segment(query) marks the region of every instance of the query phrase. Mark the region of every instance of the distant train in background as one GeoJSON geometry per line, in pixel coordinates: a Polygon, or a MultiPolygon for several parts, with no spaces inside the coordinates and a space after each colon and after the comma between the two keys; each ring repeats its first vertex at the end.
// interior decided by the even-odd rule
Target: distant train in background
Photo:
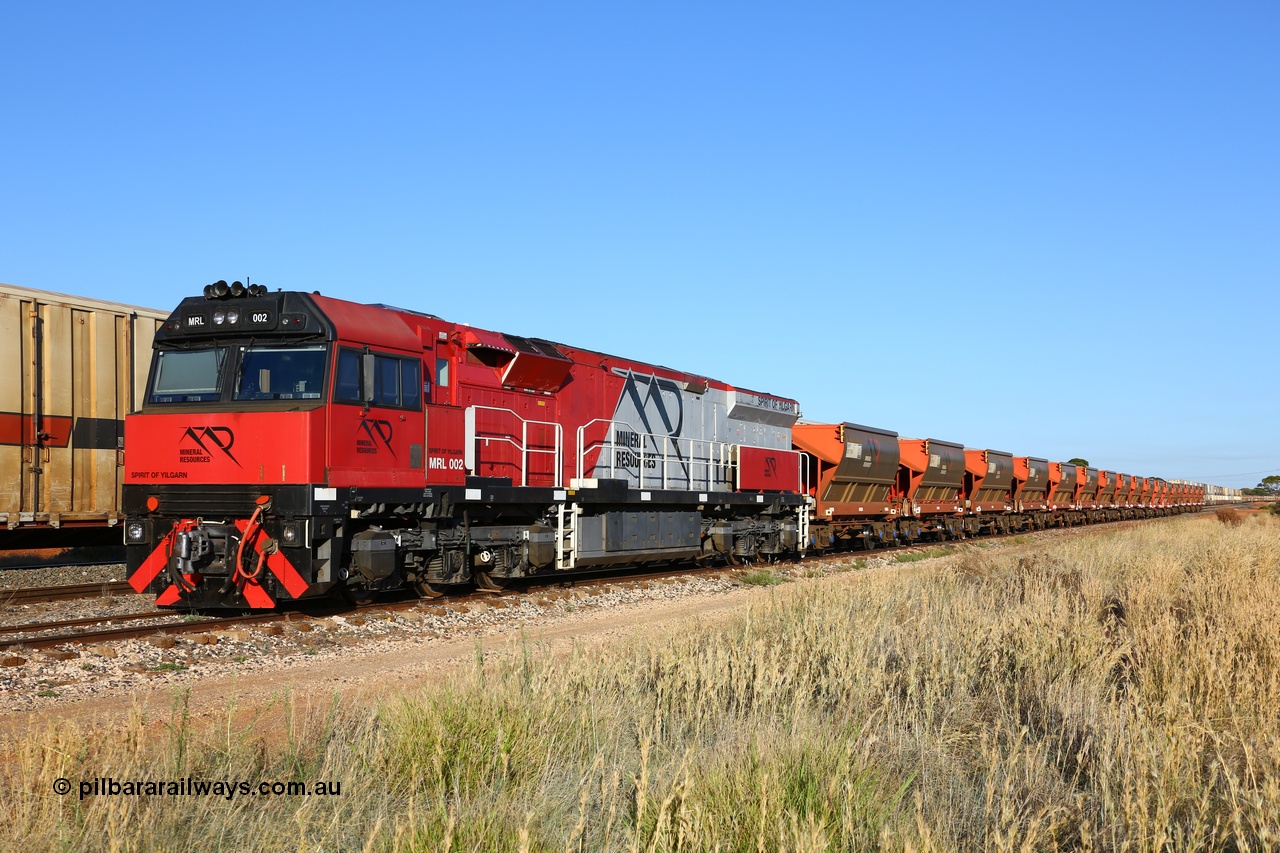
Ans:
{"type": "MultiPolygon", "coordinates": [[[[1205,504],[1233,503],[1257,499],[1244,495],[1243,489],[1235,489],[1213,485],[1204,485],[1205,504]]],[[[1170,480],[1174,483],[1186,483],[1189,481],[1179,480],[1170,480]]]]}

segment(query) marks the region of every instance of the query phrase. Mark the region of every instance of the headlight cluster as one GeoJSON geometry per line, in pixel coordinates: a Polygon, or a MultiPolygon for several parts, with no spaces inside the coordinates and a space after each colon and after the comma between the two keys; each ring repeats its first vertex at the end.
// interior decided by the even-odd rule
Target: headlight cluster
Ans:
{"type": "Polygon", "coordinates": [[[246,285],[239,281],[235,281],[229,284],[224,280],[220,280],[204,287],[203,294],[205,299],[218,299],[252,297],[259,297],[267,294],[267,289],[264,285],[258,284],[246,285]]]}
{"type": "Polygon", "coordinates": [[[145,541],[145,527],[143,523],[134,521],[127,523],[125,528],[126,542],[133,543],[141,542],[145,541]]]}

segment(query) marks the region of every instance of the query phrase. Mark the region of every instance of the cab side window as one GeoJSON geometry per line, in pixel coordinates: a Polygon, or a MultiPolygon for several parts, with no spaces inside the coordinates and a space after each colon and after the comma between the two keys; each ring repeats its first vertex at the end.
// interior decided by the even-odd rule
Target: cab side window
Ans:
{"type": "Polygon", "coordinates": [[[400,373],[401,389],[401,404],[407,408],[416,409],[420,408],[423,388],[420,362],[416,360],[402,360],[400,373]]]}
{"type": "Polygon", "coordinates": [[[380,355],[375,357],[375,385],[373,395],[373,405],[397,407],[401,405],[399,376],[400,370],[400,359],[385,357],[380,355]]]}
{"type": "MultiPolygon", "coordinates": [[[[420,410],[422,401],[421,362],[417,359],[399,357],[374,353],[374,386],[370,395],[372,406],[420,410]]],[[[338,355],[334,386],[334,402],[361,403],[365,400],[363,385],[362,354],[359,350],[341,349],[338,355]]]]}
{"type": "Polygon", "coordinates": [[[360,391],[360,354],[357,350],[341,349],[338,354],[337,367],[334,386],[334,402],[342,402],[361,403],[362,399],[360,391]]]}

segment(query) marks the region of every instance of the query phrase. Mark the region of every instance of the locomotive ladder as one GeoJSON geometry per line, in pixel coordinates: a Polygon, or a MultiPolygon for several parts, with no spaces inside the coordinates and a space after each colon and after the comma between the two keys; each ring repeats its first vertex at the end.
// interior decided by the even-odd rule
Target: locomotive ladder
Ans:
{"type": "Polygon", "coordinates": [[[570,570],[576,567],[577,544],[576,531],[576,522],[581,513],[581,508],[576,502],[567,506],[562,501],[557,508],[556,557],[556,570],[570,570]]]}
{"type": "Polygon", "coordinates": [[[806,492],[801,492],[805,495],[805,499],[798,511],[798,552],[802,558],[809,546],[810,538],[810,520],[811,512],[816,503],[815,499],[806,492]]]}

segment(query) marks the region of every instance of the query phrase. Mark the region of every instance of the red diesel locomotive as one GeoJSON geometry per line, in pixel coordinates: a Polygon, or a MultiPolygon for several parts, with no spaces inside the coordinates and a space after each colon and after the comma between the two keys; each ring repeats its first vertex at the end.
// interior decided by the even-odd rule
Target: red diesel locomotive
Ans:
{"type": "Polygon", "coordinates": [[[457,586],[619,565],[693,559],[747,560],[801,553],[809,539],[809,513],[800,454],[792,446],[792,426],[799,416],[797,401],[734,387],[699,376],[545,341],[481,330],[408,310],[220,281],[181,303],[156,334],[153,362],[140,412],[126,418],[125,529],[130,584],[139,592],[152,591],[160,605],[188,608],[261,608],[337,592],[360,595],[409,585],[430,596],[457,586]]]}

